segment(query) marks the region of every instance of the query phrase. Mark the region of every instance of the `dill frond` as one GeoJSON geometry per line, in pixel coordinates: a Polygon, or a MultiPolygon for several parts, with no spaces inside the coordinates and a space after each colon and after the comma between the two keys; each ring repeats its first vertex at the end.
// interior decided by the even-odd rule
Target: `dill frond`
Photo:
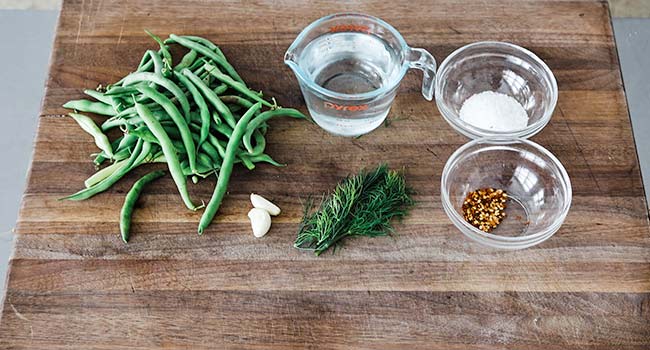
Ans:
{"type": "Polygon", "coordinates": [[[390,170],[385,163],[370,171],[363,170],[357,175],[349,176],[340,182],[331,194],[322,199],[318,209],[314,210],[313,202],[309,199],[305,207],[305,211],[294,246],[299,249],[313,251],[317,256],[332,246],[336,248],[340,241],[349,236],[368,236],[373,237],[391,234],[394,230],[390,223],[393,218],[400,219],[407,215],[410,208],[414,203],[410,196],[411,191],[406,184],[403,174],[394,170],[390,170]]]}

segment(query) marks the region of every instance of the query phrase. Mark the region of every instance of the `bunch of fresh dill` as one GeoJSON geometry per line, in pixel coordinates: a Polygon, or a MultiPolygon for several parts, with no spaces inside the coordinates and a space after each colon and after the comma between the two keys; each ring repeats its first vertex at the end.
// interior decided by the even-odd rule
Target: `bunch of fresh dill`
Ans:
{"type": "Polygon", "coordinates": [[[402,219],[414,203],[410,196],[411,191],[406,185],[403,174],[394,170],[390,170],[385,163],[370,171],[362,170],[359,174],[347,177],[339,183],[333,192],[322,200],[318,209],[314,210],[312,201],[308,201],[294,246],[299,249],[314,251],[317,256],[329,248],[336,245],[344,238],[350,236],[368,236],[372,237],[387,235],[393,232],[393,228],[390,223],[392,218],[402,219]]]}

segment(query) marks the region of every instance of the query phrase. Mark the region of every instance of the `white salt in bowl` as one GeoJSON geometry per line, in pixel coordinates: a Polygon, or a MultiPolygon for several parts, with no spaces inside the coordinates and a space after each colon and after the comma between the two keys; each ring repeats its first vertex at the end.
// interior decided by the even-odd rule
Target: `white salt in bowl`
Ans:
{"type": "MultiPolygon", "coordinates": [[[[472,139],[488,137],[511,138],[528,138],[539,132],[550,120],[557,102],[558,92],[556,79],[547,65],[538,57],[530,51],[514,44],[502,42],[477,42],[459,48],[445,59],[437,72],[435,84],[436,104],[444,119],[458,132],[472,139]],[[486,91],[492,91],[512,97],[521,105],[528,115],[528,122],[526,126],[503,131],[481,128],[460,119],[460,111],[465,101],[474,95],[486,91]]],[[[509,125],[509,119],[505,116],[502,125],[509,125]]]]}

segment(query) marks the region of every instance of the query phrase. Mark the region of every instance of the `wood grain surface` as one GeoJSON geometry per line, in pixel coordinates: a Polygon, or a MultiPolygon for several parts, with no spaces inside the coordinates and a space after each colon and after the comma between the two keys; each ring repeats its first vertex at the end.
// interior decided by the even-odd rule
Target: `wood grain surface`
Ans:
{"type": "MultiPolygon", "coordinates": [[[[515,349],[649,349],[650,343],[650,234],[648,216],[607,4],[603,1],[345,1],[111,1],[63,1],[28,182],[17,226],[16,243],[0,325],[0,349],[515,349]],[[310,124],[293,120],[274,120],[268,136],[269,153],[289,166],[280,169],[262,165],[252,172],[235,169],[228,196],[216,220],[201,238],[195,234],[200,214],[185,210],[171,180],[166,178],[146,190],[136,212],[131,243],[124,245],[118,235],[119,208],[132,181],[151,168],[139,169],[104,193],[82,203],[56,200],[79,189],[94,170],[88,155],[96,151],[93,141],[67,117],[61,103],[82,96],[82,90],[115,81],[136,67],[143,51],[156,46],[142,31],[146,28],[164,37],[169,33],[203,35],[218,43],[248,84],[276,97],[281,104],[306,110],[296,80],[282,61],[283,53],[302,28],[323,15],[345,11],[362,12],[381,17],[395,26],[412,46],[426,48],[440,61],[456,48],[478,40],[502,40],[528,47],[545,60],[558,78],[559,102],[550,124],[533,140],[550,149],[564,164],[573,181],[574,200],[562,230],[543,244],[523,251],[507,252],[482,247],[467,240],[453,227],[441,208],[439,184],[441,171],[450,153],[467,141],[444,122],[434,104],[420,97],[420,73],[408,72],[391,112],[393,123],[359,139],[335,137],[310,124]],[[317,257],[291,248],[301,216],[301,199],[327,191],[344,175],[382,161],[406,169],[408,182],[416,189],[418,205],[392,238],[356,239],[338,252],[317,257]],[[252,236],[246,215],[252,190],[270,197],[284,209],[268,236],[258,240],[252,236]]],[[[211,179],[190,187],[193,197],[207,200],[215,183],[211,179]]]]}

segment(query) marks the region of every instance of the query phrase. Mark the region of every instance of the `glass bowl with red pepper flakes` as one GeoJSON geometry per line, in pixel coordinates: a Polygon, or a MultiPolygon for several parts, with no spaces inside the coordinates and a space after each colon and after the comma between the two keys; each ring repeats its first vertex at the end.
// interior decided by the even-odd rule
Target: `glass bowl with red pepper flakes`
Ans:
{"type": "Polygon", "coordinates": [[[488,138],[471,141],[461,147],[451,155],[442,172],[441,185],[441,194],[444,210],[452,222],[463,234],[477,242],[491,247],[507,249],[523,249],[539,244],[557,232],[564,221],[569,210],[572,198],[572,191],[569,177],[564,167],[556,157],[539,144],[523,139],[510,139],[488,138]]]}

